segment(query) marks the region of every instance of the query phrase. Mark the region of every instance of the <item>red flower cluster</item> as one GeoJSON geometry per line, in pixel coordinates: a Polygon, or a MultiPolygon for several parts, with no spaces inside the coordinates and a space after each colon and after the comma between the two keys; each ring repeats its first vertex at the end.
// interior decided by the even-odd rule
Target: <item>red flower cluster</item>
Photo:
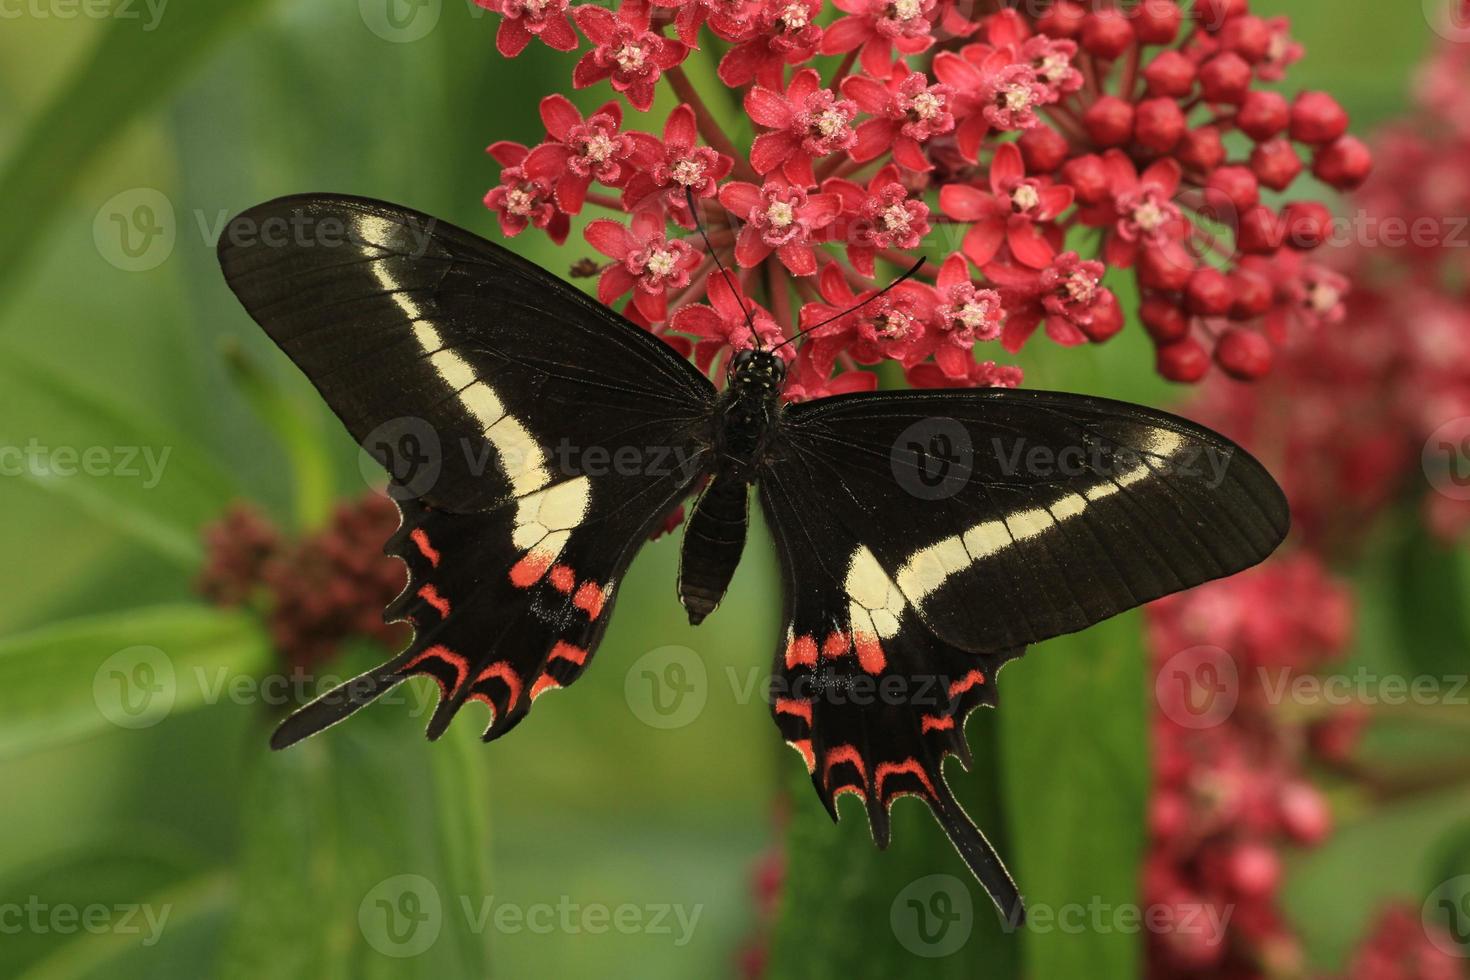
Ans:
{"type": "Polygon", "coordinates": [[[383,542],[398,528],[399,514],[391,499],[371,493],[354,502],[339,505],[326,528],[290,542],[262,514],[247,505],[235,505],[203,532],[208,555],[196,587],[210,600],[224,606],[254,605],[263,612],[274,646],[288,667],[308,670],[328,660],[347,639],[363,638],[397,650],[407,641],[404,624],[384,624],[381,610],[403,590],[408,576],[402,563],[383,554],[383,542]]]}
{"type": "Polygon", "coordinates": [[[1062,346],[1104,341],[1123,328],[1125,313],[1102,280],[1109,269],[1133,269],[1142,291],[1141,319],[1159,347],[1158,369],[1172,380],[1198,381],[1214,361],[1237,378],[1264,376],[1291,326],[1336,322],[1345,285],[1307,257],[1325,239],[1331,215],[1318,204],[1266,204],[1307,169],[1333,188],[1355,187],[1369,174],[1370,154],[1347,133],[1347,116],[1329,95],[1308,92],[1291,99],[1269,88],[1301,54],[1282,20],[1253,16],[1246,0],[1132,0],[1088,5],[1060,0],[1030,14],[937,0],[835,0],[835,20],[817,0],[621,0],[615,11],[557,0],[476,0],[502,14],[499,50],[512,57],[536,37],[560,51],[576,47],[573,22],[591,44],[571,73],[576,89],[607,81],[637,109],[647,111],[662,80],[679,100],[657,135],[624,128],[616,103],[585,119],[559,94],[542,100],[547,139],[534,148],[503,142],[490,147],[502,177],[485,199],[508,236],[538,226],[560,243],[586,205],[627,216],[620,231],[606,217],[587,225],[588,242],[607,257],[598,294],[608,304],[632,294],[624,312],[687,353],[697,337],[704,367],[714,371],[733,346],[754,340],[698,235],[686,200],[694,198],[714,249],[739,266],[739,294],[764,336],[788,336],[871,298],[923,249],[943,254],[899,290],[814,330],[815,343],[793,351],[793,397],[811,397],[875,385],[864,365],[897,360],[913,385],[1015,384],[1020,373],[975,358],[974,346],[994,340],[1013,353],[1039,328],[1062,346]],[[723,43],[717,76],[738,94],[758,133],[747,154],[738,149],[682,69],[708,30],[723,43]],[[1252,149],[1231,160],[1225,137],[1242,133],[1252,149]]]}
{"type": "Polygon", "coordinates": [[[1298,555],[1154,604],[1149,609],[1149,642],[1159,675],[1155,686],[1162,710],[1154,717],[1155,781],[1150,806],[1150,843],[1144,873],[1144,903],[1179,907],[1181,912],[1204,905],[1217,907],[1229,930],[1222,936],[1195,929],[1149,934],[1149,977],[1201,979],[1300,974],[1298,945],[1275,904],[1282,873],[1279,849],[1288,844],[1311,846],[1326,838],[1332,825],[1326,801],[1307,779],[1305,768],[1310,729],[1281,715],[1271,698],[1297,671],[1308,671],[1341,654],[1351,631],[1350,598],[1313,557],[1298,555]]]}
{"type": "MultiPolygon", "coordinates": [[[[1317,270],[1314,290],[1303,298],[1316,308],[1342,309],[1342,286],[1350,277],[1356,286],[1332,331],[1302,332],[1283,347],[1273,378],[1250,388],[1225,383],[1207,386],[1192,415],[1259,451],[1286,488],[1296,526],[1306,543],[1322,553],[1341,554],[1363,538],[1362,527],[1409,488],[1425,486],[1421,461],[1427,440],[1448,421],[1470,417],[1470,229],[1453,216],[1470,214],[1470,113],[1464,112],[1462,92],[1470,85],[1470,53],[1463,44],[1446,44],[1421,72],[1418,111],[1388,127],[1375,142],[1384,166],[1351,200],[1354,239],[1333,252],[1337,272],[1317,270]]],[[[1470,494],[1429,489],[1422,497],[1426,523],[1441,537],[1456,537],[1470,522],[1470,494]]],[[[1467,463],[1453,445],[1470,433],[1450,432],[1448,454],[1429,454],[1444,480],[1467,463]]]]}
{"type": "Polygon", "coordinates": [[[1445,934],[1437,944],[1429,935],[1417,909],[1403,905],[1394,905],[1384,910],[1370,933],[1354,956],[1346,975],[1346,980],[1464,980],[1463,960],[1445,951],[1455,946],[1451,937],[1445,934]]]}

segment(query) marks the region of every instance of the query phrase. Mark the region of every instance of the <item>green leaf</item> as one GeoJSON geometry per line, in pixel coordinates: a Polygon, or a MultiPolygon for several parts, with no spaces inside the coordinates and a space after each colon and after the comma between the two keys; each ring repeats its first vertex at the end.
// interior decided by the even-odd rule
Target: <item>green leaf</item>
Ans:
{"type": "MultiPolygon", "coordinates": [[[[436,744],[423,740],[423,721],[401,703],[370,709],[344,725],[282,752],[255,758],[243,821],[241,900],[218,974],[226,980],[254,980],[258,977],[363,980],[404,976],[476,977],[489,975],[489,924],[477,918],[492,894],[488,873],[489,828],[485,752],[472,729],[455,726],[436,744]]],[[[421,688],[405,695],[410,705],[423,705],[421,688]]]]}
{"type": "Polygon", "coordinates": [[[1031,649],[1023,659],[1004,668],[998,681],[1006,812],[1011,833],[1010,867],[1028,901],[1030,915],[1023,941],[1027,976],[1049,977],[1130,978],[1141,974],[1139,931],[1121,916],[1137,921],[1149,767],[1146,684],[1141,614],[1136,611],[1031,649]],[[1086,915],[1084,929],[1066,927],[1077,915],[1086,915]]]}
{"type": "Polygon", "coordinates": [[[1464,597],[1470,593],[1470,573],[1464,548],[1446,545],[1429,534],[1416,519],[1411,529],[1398,540],[1390,558],[1390,600],[1393,605],[1396,638],[1407,664],[1411,669],[1442,677],[1463,672],[1465,650],[1470,648],[1470,624],[1466,617],[1464,597]]]}
{"type": "Polygon", "coordinates": [[[256,674],[270,663],[270,648],[258,623],[251,616],[182,604],[79,619],[0,640],[0,759],[102,732],[144,729],[162,722],[171,714],[193,710],[220,698],[222,677],[256,674]]]}
{"type": "Polygon", "coordinates": [[[0,444],[8,448],[4,471],[19,476],[43,491],[62,497],[103,523],[191,570],[200,562],[198,528],[235,495],[231,479],[209,462],[209,455],[163,423],[139,418],[89,387],[65,377],[8,347],[0,361],[0,444]]]}
{"type": "MultiPolygon", "coordinates": [[[[156,20],[148,16],[110,18],[95,49],[39,113],[0,173],[0,198],[7,202],[6,220],[0,224],[0,300],[25,270],[29,260],[39,254],[36,240],[92,157],[108,147],[113,137],[172,91],[174,86],[210,49],[265,0],[191,0],[163,5],[156,20]]],[[[134,9],[142,13],[145,5],[134,4],[134,9]]]]}
{"type": "MultiPolygon", "coordinates": [[[[787,871],[768,975],[771,980],[884,980],[897,976],[998,980],[1018,976],[1020,936],[1003,932],[988,895],[975,881],[923,804],[913,799],[899,799],[892,810],[892,842],[886,851],[878,851],[871,839],[863,805],[848,794],[839,803],[840,822],[835,826],[815,795],[805,771],[792,756],[793,817],[787,840],[787,871]]],[[[999,799],[994,715],[980,710],[967,727],[976,763],[968,774],[952,761],[946,774],[951,787],[1003,857],[1009,855],[999,799]]]]}

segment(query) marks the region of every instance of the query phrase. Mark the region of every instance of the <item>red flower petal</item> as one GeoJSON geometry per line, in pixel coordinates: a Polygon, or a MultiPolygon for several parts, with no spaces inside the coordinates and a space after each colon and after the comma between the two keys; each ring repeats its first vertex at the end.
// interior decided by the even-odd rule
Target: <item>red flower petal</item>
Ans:
{"type": "Polygon", "coordinates": [[[1026,174],[1024,162],[1019,148],[1012,141],[1002,144],[996,149],[990,170],[989,180],[992,191],[998,196],[1003,194],[1007,185],[1025,178],[1026,174]]]}
{"type": "Polygon", "coordinates": [[[556,183],[554,194],[557,204],[562,211],[571,214],[579,213],[584,204],[587,191],[591,181],[591,176],[567,173],[556,183]]]}
{"type": "Polygon", "coordinates": [[[893,140],[900,126],[897,122],[884,119],[869,119],[860,124],[856,131],[857,140],[849,152],[852,159],[858,162],[865,162],[881,155],[893,140]]]}
{"type": "Polygon", "coordinates": [[[1006,235],[1006,223],[999,219],[992,219],[976,223],[967,234],[962,246],[963,253],[977,266],[984,266],[994,259],[1006,235]]]}
{"type": "Polygon", "coordinates": [[[737,262],[741,267],[749,268],[759,264],[771,253],[772,248],[765,243],[758,230],[753,225],[747,224],[742,228],[737,240],[735,252],[737,262]]]}
{"type": "Polygon", "coordinates": [[[808,276],[815,275],[817,271],[816,255],[809,245],[791,243],[780,247],[777,251],[778,258],[782,263],[794,276],[808,276]]]}
{"type": "Polygon", "coordinates": [[[524,50],[532,38],[531,34],[526,28],[522,20],[518,18],[514,19],[507,18],[502,20],[497,32],[496,43],[497,49],[501,55],[507,58],[514,58],[524,50]]]}
{"type": "Polygon", "coordinates": [[[661,322],[667,317],[667,297],[665,291],[650,292],[638,287],[634,292],[633,301],[640,312],[651,322],[661,322]]]}
{"type": "Polygon", "coordinates": [[[1006,239],[1012,253],[1022,264],[1038,270],[1045,269],[1050,265],[1055,254],[1049,242],[1031,222],[1018,218],[1009,223],[1006,239]]]}
{"type": "Polygon", "coordinates": [[[616,221],[605,219],[598,219],[589,223],[584,231],[584,237],[595,249],[608,257],[621,260],[637,247],[638,243],[626,227],[616,221]]]}
{"type": "Polygon", "coordinates": [[[820,46],[821,53],[826,54],[845,53],[856,49],[873,35],[873,29],[870,21],[864,17],[843,17],[825,29],[820,46]]]}
{"type": "Polygon", "coordinates": [[[841,90],[844,96],[854,101],[863,112],[875,115],[886,111],[890,101],[890,95],[886,87],[873,79],[859,75],[852,75],[844,79],[841,85],[841,90]]]}
{"type": "Polygon", "coordinates": [[[540,115],[548,134],[563,142],[568,139],[571,129],[584,121],[582,115],[570,101],[560,94],[552,94],[542,98],[539,109],[540,115]]]}
{"type": "Polygon", "coordinates": [[[790,126],[793,120],[793,111],[791,103],[781,94],[756,85],[748,91],[744,99],[744,108],[752,120],[760,125],[775,129],[785,129],[790,126]]]}
{"type": "Polygon", "coordinates": [[[575,50],[579,43],[571,22],[566,15],[546,20],[539,36],[543,42],[553,49],[564,52],[575,50]]]}
{"type": "Polygon", "coordinates": [[[670,324],[671,329],[701,337],[725,337],[725,324],[721,317],[711,308],[703,304],[684,305],[675,312],[670,324]]]}
{"type": "Polygon", "coordinates": [[[718,196],[721,204],[742,220],[747,218],[761,203],[761,189],[755,185],[747,182],[736,181],[726,184],[721,188],[718,196]]]}
{"type": "Polygon", "coordinates": [[[816,184],[816,179],[812,164],[812,156],[808,153],[800,151],[787,155],[783,170],[785,177],[795,186],[805,188],[816,184]]]}
{"type": "Polygon", "coordinates": [[[759,174],[764,175],[777,168],[797,151],[802,143],[800,137],[787,129],[759,135],[753,143],[750,155],[751,164],[759,174]]]}
{"type": "Polygon", "coordinates": [[[694,112],[690,106],[682,104],[670,112],[664,128],[664,141],[671,151],[686,151],[693,146],[697,137],[697,131],[694,112]]]}
{"type": "Polygon", "coordinates": [[[940,209],[946,216],[962,221],[976,221],[989,219],[997,215],[999,209],[993,197],[977,188],[968,185],[948,184],[940,189],[940,209]]]}
{"type": "Polygon", "coordinates": [[[820,228],[834,221],[842,213],[842,200],[837,194],[819,193],[810,196],[807,204],[802,210],[802,216],[813,229],[820,228]]]}
{"type": "Polygon", "coordinates": [[[623,264],[616,264],[609,267],[604,271],[599,279],[598,288],[598,299],[605,305],[612,305],[618,298],[633,288],[636,282],[636,278],[623,264]]]}
{"type": "Polygon", "coordinates": [[[1009,314],[1001,336],[1002,347],[1009,353],[1016,353],[1021,349],[1040,323],[1040,315],[1032,310],[1009,314]]]}
{"type": "Polygon", "coordinates": [[[892,144],[894,160],[906,168],[918,172],[926,172],[933,169],[933,165],[924,155],[917,141],[909,137],[899,136],[892,144]]]}
{"type": "Polygon", "coordinates": [[[613,39],[616,27],[616,19],[612,13],[596,5],[580,5],[572,9],[572,15],[577,25],[591,42],[597,45],[606,44],[613,39]]]}

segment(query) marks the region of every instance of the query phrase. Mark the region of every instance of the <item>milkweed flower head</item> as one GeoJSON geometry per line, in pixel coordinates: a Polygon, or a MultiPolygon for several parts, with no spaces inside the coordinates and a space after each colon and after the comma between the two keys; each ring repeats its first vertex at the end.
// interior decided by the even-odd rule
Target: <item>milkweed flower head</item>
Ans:
{"type": "Polygon", "coordinates": [[[1315,261],[1333,218],[1323,206],[1286,199],[1308,173],[1331,188],[1350,189],[1366,180],[1373,155],[1348,132],[1349,117],[1329,94],[1280,87],[1303,52],[1285,19],[1253,15],[1248,0],[1052,2],[1022,13],[1003,4],[924,0],[621,0],[611,6],[553,0],[476,0],[501,14],[497,49],[512,58],[535,40],[567,53],[570,87],[608,89],[637,114],[626,119],[616,100],[584,117],[562,93],[542,100],[545,140],[533,147],[498,141],[489,151],[503,169],[485,199],[507,236],[536,228],[563,243],[578,216],[599,259],[599,296],[684,351],[697,347],[717,378],[734,344],[754,343],[770,323],[778,339],[828,316],[838,317],[811,342],[783,349],[796,362],[788,397],[814,397],[874,385],[864,365],[895,360],[914,385],[1013,384],[1020,374],[994,362],[1042,336],[1064,346],[1104,342],[1136,318],[1155,343],[1158,371],[1176,381],[1199,381],[1215,366],[1237,379],[1260,379],[1293,333],[1334,329],[1351,282],[1315,261]],[[700,91],[685,65],[716,50],[715,83],[700,91]],[[1136,279],[1140,303],[1125,311],[1110,286],[1121,275],[1136,279]],[[755,331],[726,323],[732,298],[763,318],[755,331]],[[929,260],[903,287],[873,298],[921,255],[929,260]],[[732,267],[739,295],[717,273],[715,257],[732,267]],[[844,316],[841,302],[871,303],[844,316]]]}

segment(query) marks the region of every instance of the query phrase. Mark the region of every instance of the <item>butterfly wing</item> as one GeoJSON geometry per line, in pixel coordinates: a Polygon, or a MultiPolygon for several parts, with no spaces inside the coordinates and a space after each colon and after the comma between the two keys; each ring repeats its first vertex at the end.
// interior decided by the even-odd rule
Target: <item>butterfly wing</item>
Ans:
{"type": "Polygon", "coordinates": [[[783,564],[787,630],[773,674],[772,710],[783,735],[803,755],[825,805],[844,791],[864,797],[876,841],[887,844],[889,803],[900,794],[924,797],[967,862],[1007,916],[1021,915],[1021,898],[991,848],[954,801],[940,768],[946,755],[968,756],[962,727],[975,705],[995,705],[995,672],[1031,643],[1077,630],[1160,596],[1242,570],[1264,559],[1283,539],[1289,522],[1285,499],[1265,468],[1229,441],[1185,420],[1137,406],[1076,395],[1000,390],[859,394],[788,406],[761,477],[761,500],[783,564]]]}
{"type": "Polygon", "coordinates": [[[543,690],[570,683],[583,670],[604,630],[618,579],[651,529],[688,492],[706,460],[712,385],[668,346],[528,261],[465,231],[396,205],[351,197],[312,195],[283,199],[249,210],[227,225],[218,252],[226,279],[246,309],[310,379],[355,438],[389,470],[404,522],[387,549],[408,564],[411,582],[387,614],[414,624],[415,639],[401,655],[324,696],[287,720],[272,741],[279,748],[336,722],[413,673],[434,676],[445,692],[428,730],[436,738],[466,699],[485,700],[495,714],[487,739],[509,729],[543,690]]]}

